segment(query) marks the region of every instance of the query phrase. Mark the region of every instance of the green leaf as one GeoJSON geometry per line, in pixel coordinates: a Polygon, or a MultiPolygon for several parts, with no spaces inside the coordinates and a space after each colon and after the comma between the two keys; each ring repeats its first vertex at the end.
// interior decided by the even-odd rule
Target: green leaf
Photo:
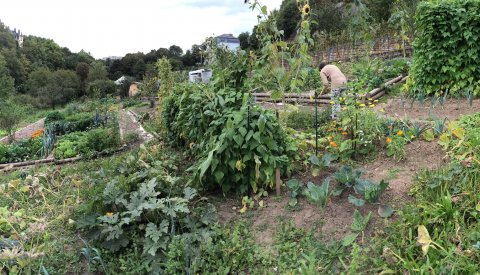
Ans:
{"type": "Polygon", "coordinates": [[[311,155],[308,159],[309,162],[314,165],[319,166],[320,166],[320,162],[319,158],[315,155],[311,155]]]}
{"type": "Polygon", "coordinates": [[[212,161],[213,157],[214,150],[210,151],[207,158],[200,166],[200,179],[203,178],[204,175],[208,168],[209,168],[212,161]]]}
{"type": "Polygon", "coordinates": [[[342,240],[342,245],[345,247],[347,247],[351,245],[356,239],[358,237],[359,233],[352,233],[350,234],[345,236],[342,240]]]}
{"type": "Polygon", "coordinates": [[[394,210],[388,205],[380,205],[378,209],[378,214],[383,218],[388,218],[393,215],[394,210]]]}
{"type": "Polygon", "coordinates": [[[423,133],[423,137],[425,140],[430,142],[434,140],[435,138],[433,129],[430,129],[428,130],[423,133]]]}
{"type": "Polygon", "coordinates": [[[372,215],[371,211],[367,216],[363,217],[360,212],[356,209],[354,213],[354,218],[352,223],[351,228],[353,232],[360,233],[363,231],[364,231],[370,220],[372,215]]]}
{"type": "Polygon", "coordinates": [[[259,119],[258,120],[258,124],[259,132],[262,133],[265,129],[266,120],[265,116],[262,115],[264,114],[260,115],[259,119]]]}
{"type": "Polygon", "coordinates": [[[189,187],[185,187],[187,188],[184,188],[184,197],[186,200],[190,200],[194,198],[197,194],[197,190],[193,188],[189,187]]]}
{"type": "Polygon", "coordinates": [[[354,205],[358,207],[360,207],[364,205],[365,203],[366,202],[362,199],[357,198],[354,196],[350,194],[348,197],[348,201],[354,205]]]}
{"type": "Polygon", "coordinates": [[[267,7],[265,5],[261,7],[262,14],[267,15],[268,13],[267,7]]]}

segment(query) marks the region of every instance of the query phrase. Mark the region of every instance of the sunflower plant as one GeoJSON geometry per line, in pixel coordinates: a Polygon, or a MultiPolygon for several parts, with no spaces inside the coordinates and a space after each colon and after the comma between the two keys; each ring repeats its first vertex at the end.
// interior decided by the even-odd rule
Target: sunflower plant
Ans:
{"type": "Polygon", "coordinates": [[[298,7],[298,12],[302,14],[298,32],[293,42],[286,42],[283,31],[277,28],[276,17],[268,15],[267,7],[263,5],[257,0],[250,2],[250,9],[259,11],[257,30],[257,38],[260,43],[261,47],[258,52],[250,52],[250,63],[253,75],[252,80],[252,88],[259,89],[265,91],[271,91],[273,98],[282,98],[286,92],[293,92],[300,93],[307,84],[308,78],[312,70],[316,70],[312,66],[309,50],[313,48],[314,41],[311,35],[311,31],[310,10],[309,1],[297,1],[298,7]]]}

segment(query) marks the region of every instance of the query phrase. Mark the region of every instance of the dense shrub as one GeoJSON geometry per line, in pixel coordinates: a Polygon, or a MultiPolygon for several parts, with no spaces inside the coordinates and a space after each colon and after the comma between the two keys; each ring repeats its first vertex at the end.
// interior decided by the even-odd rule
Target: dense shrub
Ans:
{"type": "Polygon", "coordinates": [[[61,137],[58,142],[55,151],[55,157],[60,159],[73,157],[79,155],[90,157],[97,153],[117,148],[120,143],[118,132],[116,128],[97,128],[99,129],[94,129],[87,132],[75,132],[67,134],[61,137]]]}
{"type": "Polygon", "coordinates": [[[424,1],[419,4],[416,16],[416,22],[418,34],[414,42],[414,57],[411,78],[413,86],[413,92],[431,95],[436,94],[437,96],[448,90],[450,95],[462,95],[465,90],[472,91],[476,96],[480,91],[480,46],[478,42],[480,35],[480,0],[442,0],[440,1],[424,1]]]}
{"type": "Polygon", "coordinates": [[[162,116],[169,139],[172,143],[189,147],[192,154],[196,157],[197,161],[191,169],[194,171],[194,181],[208,187],[220,186],[224,192],[234,190],[242,192],[249,190],[257,191],[257,189],[272,187],[275,179],[275,168],[280,168],[284,174],[289,171],[289,157],[293,155],[295,149],[278,123],[274,113],[257,106],[247,106],[248,95],[231,88],[222,89],[215,93],[214,86],[185,84],[177,86],[173,95],[165,100],[162,116]]]}
{"type": "Polygon", "coordinates": [[[117,89],[117,87],[114,81],[108,80],[103,80],[99,79],[92,82],[88,84],[87,90],[89,96],[97,98],[103,97],[107,95],[116,93],[117,89]]]}
{"type": "Polygon", "coordinates": [[[0,163],[5,163],[20,162],[35,159],[37,159],[41,157],[40,151],[42,146],[41,139],[24,139],[13,143],[9,145],[0,144],[0,163]]]}
{"type": "Polygon", "coordinates": [[[65,119],[65,116],[61,113],[58,111],[53,111],[48,113],[45,118],[45,125],[47,125],[57,121],[60,121],[65,119]]]}

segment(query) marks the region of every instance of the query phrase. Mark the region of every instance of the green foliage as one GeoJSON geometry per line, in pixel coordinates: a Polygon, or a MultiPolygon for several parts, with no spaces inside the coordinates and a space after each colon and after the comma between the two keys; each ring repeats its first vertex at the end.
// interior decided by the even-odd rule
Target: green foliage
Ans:
{"type": "Polygon", "coordinates": [[[303,191],[303,193],[310,202],[315,204],[320,207],[325,207],[328,201],[330,194],[329,188],[330,184],[330,178],[326,178],[322,184],[322,185],[318,186],[311,182],[308,182],[306,187],[303,191]]]}
{"type": "Polygon", "coordinates": [[[367,202],[374,203],[378,201],[380,194],[384,192],[388,186],[387,182],[383,180],[379,183],[376,183],[370,180],[366,179],[356,179],[354,188],[356,192],[364,197],[367,202]]]}
{"type": "Polygon", "coordinates": [[[20,162],[37,159],[41,157],[40,151],[42,146],[41,139],[37,138],[38,139],[24,139],[20,140],[8,145],[0,144],[0,163],[7,163],[20,162]]]}
{"type": "Polygon", "coordinates": [[[477,42],[480,32],[478,21],[480,2],[474,0],[456,1],[424,1],[418,5],[416,17],[416,27],[418,31],[418,36],[414,42],[414,58],[411,75],[413,86],[411,93],[441,96],[448,88],[450,95],[462,95],[464,91],[472,91],[474,95],[478,95],[480,91],[480,86],[478,57],[480,49],[477,42]]]}
{"type": "Polygon", "coordinates": [[[399,161],[405,159],[406,155],[405,145],[407,144],[407,140],[402,136],[400,136],[394,135],[396,136],[392,136],[386,146],[387,151],[386,154],[387,156],[392,157],[396,160],[399,161]]]}
{"type": "Polygon", "coordinates": [[[189,245],[205,243],[213,234],[207,227],[213,223],[215,216],[215,210],[212,205],[205,203],[198,195],[195,189],[179,184],[180,179],[172,173],[178,168],[173,165],[171,159],[162,154],[159,148],[147,150],[143,148],[139,153],[130,154],[117,163],[106,173],[115,175],[102,178],[103,184],[96,187],[99,192],[90,203],[88,207],[81,211],[83,216],[78,226],[90,233],[91,239],[100,245],[112,251],[117,251],[124,247],[131,247],[140,246],[143,252],[142,257],[149,262],[165,262],[165,257],[174,256],[166,253],[175,253],[172,245],[179,245],[178,240],[190,241],[189,245]]]}
{"type": "Polygon", "coordinates": [[[170,95],[175,83],[174,80],[172,72],[172,67],[170,63],[167,58],[162,58],[157,61],[156,66],[158,73],[158,78],[160,81],[160,87],[158,93],[158,97],[159,95],[160,102],[162,102],[162,100],[170,95]]]}
{"type": "Polygon", "coordinates": [[[111,95],[116,93],[117,89],[117,87],[113,81],[105,79],[98,79],[88,83],[87,89],[88,95],[88,96],[92,98],[102,98],[108,95],[111,95]]]}
{"type": "Polygon", "coordinates": [[[22,106],[17,105],[10,101],[0,101],[0,129],[5,131],[12,139],[13,137],[14,131],[19,122],[21,121],[24,110],[22,106]]]}
{"type": "Polygon", "coordinates": [[[67,158],[79,155],[86,157],[91,157],[97,153],[116,149],[120,143],[118,131],[114,128],[99,128],[97,129],[93,129],[87,132],[72,132],[61,137],[58,141],[57,147],[55,149],[55,158],[67,158]]]}
{"type": "Polygon", "coordinates": [[[44,121],[45,125],[48,125],[54,122],[60,121],[65,119],[65,116],[61,113],[58,111],[52,111],[47,114],[44,121]]]}
{"type": "Polygon", "coordinates": [[[372,213],[370,211],[367,216],[363,217],[360,212],[356,209],[354,212],[353,217],[353,221],[351,227],[352,233],[348,235],[345,236],[342,241],[342,245],[345,246],[350,246],[360,234],[361,233],[365,230],[371,218],[372,213]]]}
{"type": "Polygon", "coordinates": [[[337,183],[337,185],[335,189],[335,195],[340,195],[343,191],[344,189],[352,187],[355,183],[357,179],[361,177],[365,170],[361,169],[355,169],[355,171],[352,167],[343,165],[334,175],[334,178],[337,183]]]}
{"type": "MultiPolygon", "coordinates": [[[[314,129],[315,125],[315,114],[313,110],[307,109],[298,109],[294,110],[289,110],[282,114],[281,118],[285,123],[287,127],[292,128],[298,130],[303,130],[314,129]]],[[[330,117],[331,111],[328,109],[321,111],[317,114],[317,121],[318,125],[322,125],[331,119],[330,117]]]]}

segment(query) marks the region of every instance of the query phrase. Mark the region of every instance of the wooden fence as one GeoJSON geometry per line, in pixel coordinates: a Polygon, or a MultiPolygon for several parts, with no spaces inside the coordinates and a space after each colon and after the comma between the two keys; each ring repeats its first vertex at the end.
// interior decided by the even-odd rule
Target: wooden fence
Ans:
{"type": "MultiPolygon", "coordinates": [[[[411,56],[412,52],[412,44],[403,40],[399,37],[386,36],[375,39],[370,42],[356,42],[334,45],[328,47],[324,50],[318,51],[314,54],[314,64],[319,64],[322,60],[327,62],[327,63],[339,61],[347,61],[354,60],[367,55],[367,54],[372,57],[386,58],[387,59],[404,56],[411,56]]],[[[408,40],[412,42],[412,39],[408,40]]]]}

